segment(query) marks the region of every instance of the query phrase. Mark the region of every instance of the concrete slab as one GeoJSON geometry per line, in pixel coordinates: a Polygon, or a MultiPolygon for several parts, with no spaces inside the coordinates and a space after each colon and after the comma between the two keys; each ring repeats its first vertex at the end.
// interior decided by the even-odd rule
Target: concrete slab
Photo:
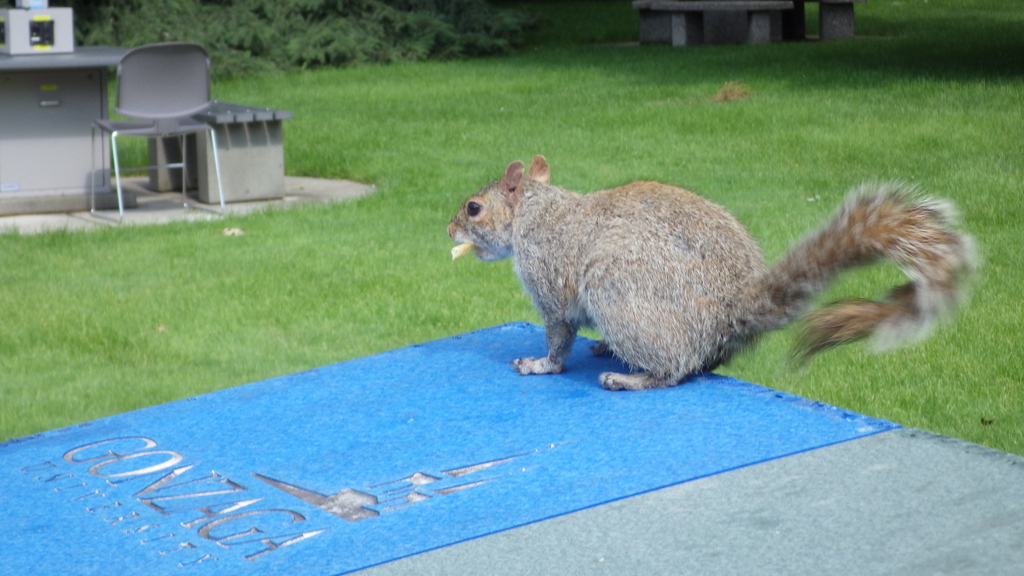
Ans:
{"type": "MultiPolygon", "coordinates": [[[[134,207],[126,209],[124,220],[119,225],[143,225],[157,224],[175,221],[212,219],[220,217],[218,204],[205,204],[190,196],[189,203],[200,208],[187,209],[183,206],[180,192],[153,192],[147,187],[148,177],[135,177],[123,179],[123,188],[127,197],[134,197],[134,207]]],[[[285,189],[280,199],[230,203],[226,205],[228,215],[238,215],[266,209],[283,208],[309,203],[345,201],[363,196],[374,191],[374,186],[350,181],[286,176],[284,180],[285,189]]],[[[96,215],[83,211],[58,214],[31,214],[0,217],[0,233],[15,232],[22,234],[32,234],[56,230],[86,230],[97,227],[118,225],[116,203],[114,209],[101,211],[96,215]]]]}
{"type": "Polygon", "coordinates": [[[819,576],[825,574],[877,576],[956,575],[1017,576],[1024,566],[1024,458],[918,430],[899,429],[700,479],[360,571],[364,576],[386,576],[467,574],[508,575],[614,575],[819,576]]]}

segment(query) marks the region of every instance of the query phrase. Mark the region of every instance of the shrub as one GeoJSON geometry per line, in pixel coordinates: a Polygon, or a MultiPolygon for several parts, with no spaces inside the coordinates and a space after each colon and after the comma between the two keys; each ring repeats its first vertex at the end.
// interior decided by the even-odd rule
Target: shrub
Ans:
{"type": "Polygon", "coordinates": [[[443,59],[508,53],[519,39],[527,19],[517,12],[493,8],[483,0],[95,0],[75,3],[78,41],[83,44],[108,44],[128,47],[162,41],[191,41],[203,44],[216,60],[216,74],[236,74],[303,67],[339,66],[369,62],[384,63],[405,60],[443,59]]]}

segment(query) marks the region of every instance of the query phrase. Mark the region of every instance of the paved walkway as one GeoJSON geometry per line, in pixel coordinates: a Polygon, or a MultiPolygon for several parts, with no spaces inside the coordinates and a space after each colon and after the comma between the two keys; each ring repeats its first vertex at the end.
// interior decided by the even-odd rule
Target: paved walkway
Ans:
{"type": "MultiPolygon", "coordinates": [[[[303,177],[285,177],[284,198],[273,200],[232,203],[226,205],[228,214],[245,214],[269,208],[287,207],[307,203],[341,201],[360,197],[373,191],[375,186],[343,180],[333,180],[303,177]]],[[[124,178],[124,190],[136,194],[138,207],[126,210],[123,225],[155,224],[186,219],[191,220],[217,218],[219,207],[215,205],[205,205],[191,198],[190,203],[213,210],[184,209],[180,192],[154,193],[145,187],[146,177],[124,178]]],[[[16,230],[19,234],[31,234],[61,229],[78,230],[117,225],[117,209],[103,211],[98,218],[87,212],[21,215],[0,217],[0,233],[16,230]]]]}

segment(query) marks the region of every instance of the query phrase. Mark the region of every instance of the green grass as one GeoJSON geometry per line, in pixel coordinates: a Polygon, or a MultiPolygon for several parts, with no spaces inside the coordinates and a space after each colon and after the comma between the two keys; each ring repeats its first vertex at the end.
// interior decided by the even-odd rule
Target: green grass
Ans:
{"type": "MultiPolygon", "coordinates": [[[[769,336],[722,372],[868,414],[1024,454],[1024,388],[1020,347],[1024,198],[1024,67],[1022,61],[1024,18],[1013,0],[902,2],[873,1],[857,6],[858,41],[685,49],[624,44],[636,37],[636,17],[626,2],[542,2],[518,5],[541,15],[528,45],[512,57],[318,71],[223,81],[213,86],[216,98],[292,110],[295,118],[285,123],[287,173],[376,183],[379,191],[360,201],[194,223],[32,236],[0,235],[0,440],[496,324],[537,318],[506,262],[488,265],[467,259],[450,263],[445,224],[465,196],[500,175],[508,161],[546,154],[557,185],[586,192],[642,178],[683,185],[729,208],[746,224],[771,259],[829,214],[847,189],[866,179],[903,178],[956,203],[985,258],[972,297],[952,322],[920,345],[877,356],[858,345],[827,353],[800,370],[788,364],[789,329],[769,336]],[[747,100],[713,104],[709,99],[728,81],[740,81],[752,90],[747,100]],[[243,228],[245,236],[225,237],[218,232],[226,226],[243,228]]],[[[877,295],[899,278],[890,266],[847,275],[825,298],[877,295]]]]}

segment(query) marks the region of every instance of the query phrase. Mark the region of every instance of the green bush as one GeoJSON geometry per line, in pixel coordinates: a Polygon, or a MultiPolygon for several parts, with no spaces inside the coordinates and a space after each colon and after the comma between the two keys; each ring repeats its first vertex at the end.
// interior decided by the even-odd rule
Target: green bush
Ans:
{"type": "Polygon", "coordinates": [[[483,0],[98,0],[75,2],[78,41],[82,44],[103,44],[129,47],[162,41],[191,41],[203,44],[215,59],[217,75],[234,75],[263,71],[330,66],[490,55],[508,53],[521,36],[526,18],[515,11],[492,8],[483,0]]]}

